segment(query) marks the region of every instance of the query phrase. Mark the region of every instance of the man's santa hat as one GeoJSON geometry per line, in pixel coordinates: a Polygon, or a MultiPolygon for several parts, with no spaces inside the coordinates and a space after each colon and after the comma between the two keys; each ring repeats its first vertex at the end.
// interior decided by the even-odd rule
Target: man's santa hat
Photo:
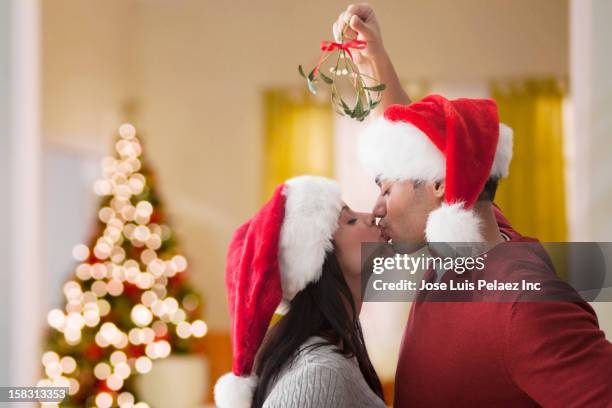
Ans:
{"type": "Polygon", "coordinates": [[[474,213],[472,208],[488,179],[492,177],[499,179],[507,176],[512,154],[512,129],[499,122],[497,105],[493,99],[464,99],[450,100],[438,95],[430,95],[422,100],[408,105],[391,105],[384,111],[384,116],[371,123],[361,136],[358,150],[360,161],[373,176],[385,180],[445,181],[445,195],[443,204],[429,214],[426,226],[425,236],[428,242],[481,242],[480,220],[474,213]]]}
{"type": "Polygon", "coordinates": [[[232,372],[221,377],[215,385],[215,402],[219,408],[250,408],[254,389],[257,384],[257,378],[252,372],[255,357],[275,311],[283,299],[289,301],[310,283],[319,280],[326,255],[332,250],[332,237],[337,227],[342,204],[339,186],[334,180],[313,176],[301,176],[287,181],[276,189],[271,199],[255,215],[234,233],[227,255],[226,278],[230,316],[232,323],[233,357],[232,372]]]}

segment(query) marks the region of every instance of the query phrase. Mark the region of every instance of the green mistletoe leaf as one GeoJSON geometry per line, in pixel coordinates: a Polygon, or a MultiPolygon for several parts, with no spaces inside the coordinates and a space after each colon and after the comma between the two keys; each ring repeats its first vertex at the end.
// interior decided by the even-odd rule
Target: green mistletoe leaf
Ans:
{"type": "Polygon", "coordinates": [[[339,97],[337,93],[333,89],[331,97],[332,101],[332,105],[336,113],[337,113],[342,116],[346,115],[345,114],[339,97]]]}
{"type": "Polygon", "coordinates": [[[341,97],[340,99],[341,105],[343,110],[346,115],[352,117],[352,110],[341,97]]]}
{"type": "Polygon", "coordinates": [[[371,110],[372,110],[377,106],[378,106],[381,101],[380,98],[379,100],[373,101],[370,103],[369,108],[371,110]]]}
{"type": "Polygon", "coordinates": [[[362,104],[360,99],[358,99],[354,109],[351,115],[351,117],[357,119],[362,117],[364,112],[362,104]]]}
{"type": "Polygon", "coordinates": [[[384,90],[386,87],[386,85],[382,83],[375,86],[369,87],[364,87],[365,90],[380,92],[384,90]]]}
{"type": "Polygon", "coordinates": [[[302,77],[307,78],[303,70],[303,68],[300,64],[298,67],[298,70],[300,74],[302,77]]]}
{"type": "Polygon", "coordinates": [[[324,82],[330,85],[333,84],[333,80],[332,79],[321,72],[319,72],[319,76],[323,79],[324,82]]]}
{"type": "Polygon", "coordinates": [[[315,81],[315,69],[313,69],[308,75],[308,76],[307,80],[308,79],[313,82],[315,81]]]}

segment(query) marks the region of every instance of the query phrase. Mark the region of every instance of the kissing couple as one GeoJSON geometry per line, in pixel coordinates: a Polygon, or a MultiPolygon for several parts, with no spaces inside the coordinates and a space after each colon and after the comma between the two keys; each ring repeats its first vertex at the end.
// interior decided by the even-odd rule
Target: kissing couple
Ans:
{"type": "MultiPolygon", "coordinates": [[[[228,250],[226,276],[233,345],[233,371],[220,378],[215,387],[215,402],[221,408],[272,408],[385,407],[381,383],[369,358],[359,319],[362,302],[361,273],[361,249],[364,242],[472,242],[485,244],[487,256],[483,277],[534,276],[542,280],[558,279],[548,256],[535,240],[516,232],[493,202],[499,180],[507,176],[512,154],[512,130],[499,122],[497,105],[492,99],[448,99],[434,94],[412,103],[400,83],[383,45],[379,25],[370,5],[349,5],[332,27],[336,38],[345,27],[347,37],[367,41],[366,48],[353,53],[358,68],[388,85],[381,104],[384,116],[372,121],[359,139],[359,158],[380,189],[371,214],[354,212],[342,199],[337,182],[317,176],[301,176],[286,181],[276,189],[269,201],[234,233],[228,250]],[[272,325],[273,315],[281,303],[286,306],[286,313],[272,325]],[[522,246],[511,243],[529,243],[537,245],[522,246]]],[[[515,302],[413,302],[405,330],[396,371],[394,405],[398,407],[612,407],[612,346],[599,328],[594,310],[585,302],[515,302]]],[[[425,280],[446,281],[452,271],[427,270],[425,280]]]]}

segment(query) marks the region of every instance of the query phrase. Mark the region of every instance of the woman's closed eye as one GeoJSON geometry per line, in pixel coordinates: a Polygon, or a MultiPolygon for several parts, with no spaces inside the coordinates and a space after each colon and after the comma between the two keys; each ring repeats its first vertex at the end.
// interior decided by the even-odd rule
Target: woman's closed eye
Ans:
{"type": "Polygon", "coordinates": [[[346,223],[350,225],[354,225],[357,221],[357,217],[355,217],[355,214],[352,209],[351,209],[346,205],[345,204],[342,208],[342,218],[346,219],[346,223]]]}

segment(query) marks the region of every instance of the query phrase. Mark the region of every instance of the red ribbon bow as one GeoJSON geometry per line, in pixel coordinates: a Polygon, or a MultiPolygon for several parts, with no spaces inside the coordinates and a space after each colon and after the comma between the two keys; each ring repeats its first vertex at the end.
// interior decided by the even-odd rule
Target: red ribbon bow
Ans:
{"type": "Polygon", "coordinates": [[[326,52],[330,52],[334,50],[339,49],[346,51],[349,55],[352,61],[353,57],[350,48],[362,50],[366,47],[367,42],[362,40],[352,40],[345,43],[340,43],[328,41],[321,41],[321,49],[324,53],[322,54],[318,63],[314,70],[314,75],[316,75],[323,61],[326,52]]]}

